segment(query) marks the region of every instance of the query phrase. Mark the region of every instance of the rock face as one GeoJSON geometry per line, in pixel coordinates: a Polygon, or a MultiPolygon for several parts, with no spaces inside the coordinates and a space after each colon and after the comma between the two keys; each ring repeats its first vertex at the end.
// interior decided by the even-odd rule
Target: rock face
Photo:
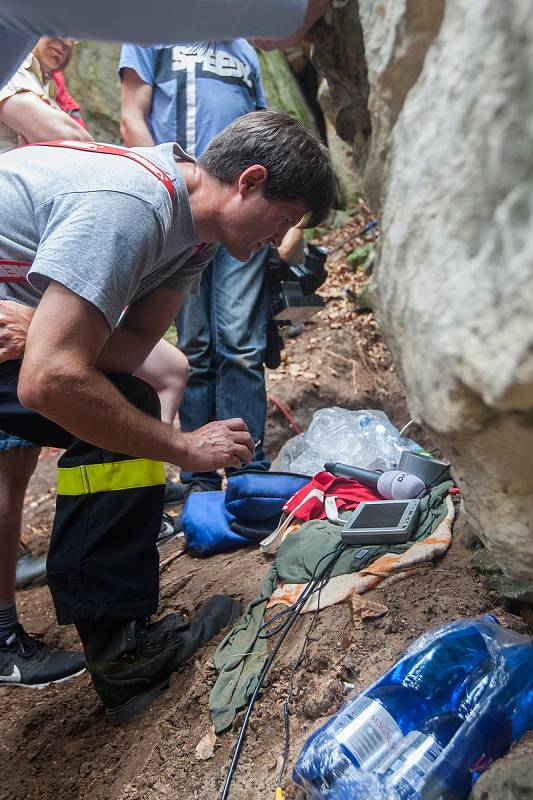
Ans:
{"type": "MultiPolygon", "coordinates": [[[[435,438],[454,465],[454,475],[462,490],[470,520],[507,574],[525,580],[533,578],[533,154],[531,143],[533,135],[533,20],[526,0],[431,3],[415,0],[381,3],[359,0],[371,93],[373,137],[367,182],[377,198],[380,192],[380,163],[388,152],[383,192],[382,245],[376,276],[379,319],[404,379],[413,416],[432,429],[435,438]]],[[[335,78],[327,74],[333,97],[335,78]]]]}
{"type": "MultiPolygon", "coordinates": [[[[334,11],[320,27],[315,60],[326,74],[337,113],[338,131],[347,140],[364,141],[365,120],[361,108],[367,67],[372,134],[365,176],[366,197],[377,212],[382,209],[382,245],[375,276],[377,306],[381,324],[405,383],[413,416],[433,431],[434,437],[454,465],[454,475],[462,490],[470,522],[508,575],[525,580],[533,579],[533,181],[533,103],[530,88],[533,77],[533,23],[527,1],[463,0],[390,0],[386,2],[333,0],[334,11]],[[363,37],[353,18],[359,16],[363,37]]],[[[356,145],[355,161],[362,158],[356,145]]]]}
{"type": "Polygon", "coordinates": [[[470,800],[533,800],[533,757],[529,755],[518,759],[506,759],[501,765],[499,762],[480,778],[476,783],[470,796],[470,800]]]}
{"type": "Polygon", "coordinates": [[[120,45],[116,44],[89,42],[82,42],[74,49],[73,58],[65,73],[69,90],[81,107],[81,112],[95,140],[113,143],[120,143],[119,121],[120,117],[120,85],[117,70],[120,53],[120,45]]]}
{"type": "Polygon", "coordinates": [[[370,85],[369,106],[372,122],[372,136],[365,177],[365,197],[373,209],[379,209],[382,194],[383,172],[389,150],[390,136],[408,92],[419,77],[427,50],[434,39],[440,27],[444,10],[444,0],[433,0],[429,4],[416,0],[398,0],[386,3],[377,3],[360,0],[360,13],[364,36],[364,45],[370,85]]]}
{"type": "Polygon", "coordinates": [[[359,4],[357,0],[333,0],[332,7],[326,19],[319,22],[314,30],[316,43],[313,56],[313,63],[327,78],[334,113],[331,117],[339,137],[353,146],[354,163],[357,172],[362,172],[366,161],[370,131],[370,117],[368,109],[368,81],[362,31],[359,19],[359,4]]]}

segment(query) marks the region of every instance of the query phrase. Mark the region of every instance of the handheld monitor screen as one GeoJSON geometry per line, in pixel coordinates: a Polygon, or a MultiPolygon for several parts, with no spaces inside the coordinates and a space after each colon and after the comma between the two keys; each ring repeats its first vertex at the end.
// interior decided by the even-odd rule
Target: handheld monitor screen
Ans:
{"type": "Polygon", "coordinates": [[[398,501],[400,502],[374,503],[365,503],[364,506],[353,522],[357,529],[393,528],[397,527],[407,507],[408,501],[398,501]]]}

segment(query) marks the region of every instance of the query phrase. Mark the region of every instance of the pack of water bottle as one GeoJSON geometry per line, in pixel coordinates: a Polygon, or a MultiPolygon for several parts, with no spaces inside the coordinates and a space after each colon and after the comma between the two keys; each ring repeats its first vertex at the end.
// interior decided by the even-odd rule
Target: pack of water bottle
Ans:
{"type": "Polygon", "coordinates": [[[363,693],[351,699],[322,727],[307,739],[294,769],[293,780],[305,789],[307,797],[316,800],[465,800],[478,776],[528,730],[533,727],[533,639],[502,628],[494,616],[487,616],[457,621],[430,631],[419,638],[393,667],[363,693]]]}

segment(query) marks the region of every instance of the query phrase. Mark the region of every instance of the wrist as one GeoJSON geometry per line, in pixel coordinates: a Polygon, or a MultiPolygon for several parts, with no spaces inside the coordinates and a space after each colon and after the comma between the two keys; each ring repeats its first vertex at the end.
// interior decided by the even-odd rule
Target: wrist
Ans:
{"type": "Polygon", "coordinates": [[[165,460],[184,469],[188,469],[194,452],[194,448],[191,434],[179,431],[171,427],[172,434],[171,451],[171,457],[165,460]]]}

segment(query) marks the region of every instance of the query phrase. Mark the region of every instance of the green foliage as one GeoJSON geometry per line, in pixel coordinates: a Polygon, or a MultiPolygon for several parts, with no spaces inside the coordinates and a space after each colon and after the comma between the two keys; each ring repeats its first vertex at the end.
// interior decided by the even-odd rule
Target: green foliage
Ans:
{"type": "Polygon", "coordinates": [[[174,324],[172,324],[165,334],[164,339],[173,345],[177,345],[177,335],[176,328],[174,324]]]}
{"type": "Polygon", "coordinates": [[[314,122],[312,116],[304,97],[288,64],[284,52],[280,50],[266,52],[258,51],[262,79],[269,108],[284,111],[302,122],[306,127],[314,129],[314,122]]]}
{"type": "Polygon", "coordinates": [[[347,257],[347,261],[352,271],[355,272],[360,267],[367,275],[371,270],[375,257],[375,245],[372,243],[368,243],[354,249],[347,257]]]}
{"type": "Polygon", "coordinates": [[[372,296],[370,281],[368,279],[358,293],[357,300],[357,310],[360,312],[368,311],[369,310],[374,311],[374,306],[372,296]]]}

